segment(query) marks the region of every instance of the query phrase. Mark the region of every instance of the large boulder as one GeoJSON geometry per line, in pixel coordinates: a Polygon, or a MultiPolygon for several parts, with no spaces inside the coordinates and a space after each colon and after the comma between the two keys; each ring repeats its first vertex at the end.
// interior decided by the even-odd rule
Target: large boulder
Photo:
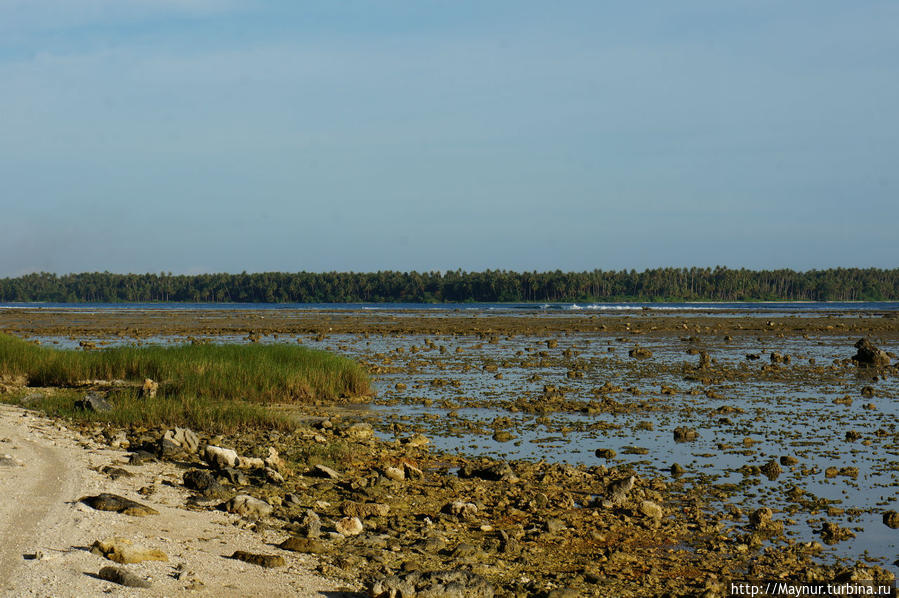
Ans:
{"type": "Polygon", "coordinates": [[[876,347],[866,338],[862,338],[854,345],[857,350],[857,354],[851,358],[858,366],[865,367],[886,367],[890,365],[890,359],[886,352],[876,347]]]}

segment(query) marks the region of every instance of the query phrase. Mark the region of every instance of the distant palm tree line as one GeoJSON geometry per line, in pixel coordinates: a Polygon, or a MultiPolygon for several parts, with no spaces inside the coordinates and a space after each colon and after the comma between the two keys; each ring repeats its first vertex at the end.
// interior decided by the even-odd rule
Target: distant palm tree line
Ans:
{"type": "Polygon", "coordinates": [[[874,301],[899,299],[899,269],[847,268],[808,271],[731,269],[719,266],[714,268],[657,268],[638,272],[633,270],[573,272],[514,272],[505,270],[428,272],[381,271],[372,273],[338,272],[278,272],[198,275],[89,273],[67,274],[38,273],[0,280],[0,302],[221,302],[320,303],[341,302],[564,302],[587,301],[874,301]]]}

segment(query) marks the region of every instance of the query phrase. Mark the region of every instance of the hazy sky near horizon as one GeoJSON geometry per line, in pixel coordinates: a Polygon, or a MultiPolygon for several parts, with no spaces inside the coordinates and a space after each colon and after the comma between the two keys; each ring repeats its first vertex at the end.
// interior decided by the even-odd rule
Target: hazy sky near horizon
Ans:
{"type": "Polygon", "coordinates": [[[500,0],[267,1],[229,0],[0,0],[0,277],[39,271],[175,272],[440,270],[447,269],[578,270],[720,265],[755,268],[899,267],[899,4],[893,1],[765,0],[620,2],[500,0]]]}

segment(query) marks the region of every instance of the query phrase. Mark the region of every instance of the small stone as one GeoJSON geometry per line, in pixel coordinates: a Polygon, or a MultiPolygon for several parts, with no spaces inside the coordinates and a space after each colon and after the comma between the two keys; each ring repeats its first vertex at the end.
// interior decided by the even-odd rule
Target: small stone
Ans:
{"type": "Polygon", "coordinates": [[[360,503],[348,501],[341,506],[341,511],[345,516],[352,517],[357,517],[360,519],[364,519],[368,517],[386,517],[390,509],[389,505],[378,503],[360,503]]]}
{"type": "Polygon", "coordinates": [[[418,433],[411,437],[404,440],[402,443],[411,448],[415,448],[422,447],[430,443],[429,439],[423,435],[418,433]]]}
{"type": "Polygon", "coordinates": [[[203,457],[206,462],[218,469],[233,468],[237,466],[238,456],[236,451],[212,445],[206,445],[204,452],[203,457]]]}
{"type": "Polygon", "coordinates": [[[890,510],[883,514],[883,523],[888,527],[892,529],[899,529],[899,512],[894,510],[890,510]]]}
{"type": "Polygon", "coordinates": [[[459,501],[455,501],[444,506],[443,510],[444,512],[462,519],[473,519],[477,516],[478,508],[474,503],[459,501]]]}
{"type": "Polygon", "coordinates": [[[663,516],[663,510],[661,506],[654,502],[647,500],[641,501],[640,512],[645,516],[659,521],[663,516]]]}
{"type": "Polygon", "coordinates": [[[134,545],[130,540],[123,538],[116,537],[103,540],[99,540],[94,543],[91,548],[91,553],[101,556],[118,563],[123,564],[132,564],[147,561],[168,561],[167,555],[162,551],[155,549],[148,549],[134,545]]]}
{"type": "Polygon", "coordinates": [[[282,567],[286,565],[284,558],[279,555],[274,555],[258,554],[242,551],[235,551],[230,558],[267,568],[273,568],[282,567]]]}
{"type": "Polygon", "coordinates": [[[799,463],[799,459],[794,456],[781,456],[779,460],[782,466],[793,466],[799,463]]]}
{"type": "Polygon", "coordinates": [[[677,463],[673,463],[670,468],[671,474],[674,477],[679,477],[683,475],[686,471],[683,466],[677,463]]]}
{"type": "Polygon", "coordinates": [[[405,471],[401,468],[391,466],[387,466],[383,468],[383,475],[389,479],[394,481],[401,482],[405,480],[405,471]]]}
{"type": "Polygon", "coordinates": [[[773,512],[770,508],[764,507],[756,510],[749,515],[749,521],[751,526],[756,529],[763,529],[770,526],[772,524],[773,512]]]}
{"type": "Polygon", "coordinates": [[[248,519],[260,519],[271,514],[273,507],[266,502],[257,498],[247,495],[238,495],[222,505],[227,512],[237,514],[248,519]]]}
{"type": "Polygon", "coordinates": [[[836,524],[831,522],[824,522],[821,530],[817,531],[822,536],[822,540],[825,544],[832,545],[851,538],[855,538],[855,534],[850,530],[846,528],[843,528],[836,524]]]}
{"type": "Polygon", "coordinates": [[[565,525],[563,521],[557,518],[549,518],[545,523],[545,527],[547,532],[551,534],[555,534],[560,532],[565,529],[565,525]]]}
{"type": "Polygon", "coordinates": [[[148,451],[142,450],[138,450],[130,455],[129,460],[129,464],[132,465],[139,466],[149,462],[156,462],[157,460],[156,456],[148,451]]]}
{"type": "Polygon", "coordinates": [[[293,552],[318,554],[327,552],[327,546],[323,541],[313,538],[293,536],[279,544],[280,548],[293,552]]]}
{"type": "Polygon", "coordinates": [[[779,464],[777,460],[773,459],[762,465],[760,471],[770,480],[774,480],[780,476],[782,472],[782,469],[779,464]]]}
{"type": "Polygon", "coordinates": [[[694,428],[684,427],[678,427],[674,429],[673,435],[676,442],[687,442],[695,440],[699,437],[698,433],[694,428]]]}
{"type": "Polygon", "coordinates": [[[602,501],[602,505],[607,508],[620,505],[626,501],[629,493],[632,489],[636,480],[634,475],[611,482],[606,489],[606,499],[602,501]]]}
{"type": "Polygon", "coordinates": [[[614,449],[606,448],[600,448],[595,450],[595,457],[609,460],[615,458],[617,453],[614,449]]]}
{"type": "Polygon", "coordinates": [[[420,479],[424,478],[424,472],[419,468],[411,463],[407,461],[403,461],[402,464],[403,470],[407,478],[414,479],[420,479]]]}
{"type": "Polygon", "coordinates": [[[318,538],[321,533],[321,521],[318,515],[311,509],[307,509],[299,522],[299,532],[308,538],[318,538]]]}
{"type": "Polygon", "coordinates": [[[319,477],[323,477],[336,480],[340,478],[340,474],[332,468],[319,464],[313,467],[312,474],[319,477]]]}
{"type": "Polygon", "coordinates": [[[280,472],[285,464],[283,459],[279,455],[278,451],[273,447],[268,447],[268,456],[264,459],[264,463],[265,467],[273,469],[280,472]]]}
{"type": "Polygon", "coordinates": [[[151,587],[150,583],[134,574],[126,570],[116,567],[109,566],[101,568],[97,576],[104,580],[128,587],[147,588],[151,587]]]}
{"type": "Polygon", "coordinates": [[[274,484],[282,484],[285,480],[284,476],[276,470],[269,467],[266,467],[264,470],[265,476],[267,481],[274,484]]]}
{"type": "Polygon", "coordinates": [[[168,431],[162,436],[179,446],[185,451],[189,453],[196,453],[199,447],[199,438],[191,429],[177,427],[168,431]]]}
{"type": "Polygon", "coordinates": [[[371,439],[373,436],[373,429],[371,424],[359,422],[352,425],[346,430],[346,435],[349,439],[357,441],[365,441],[371,439]]]}
{"type": "Polygon", "coordinates": [[[364,528],[362,523],[358,517],[345,517],[335,522],[335,528],[337,532],[345,536],[353,536],[358,535],[362,532],[364,528]]]}

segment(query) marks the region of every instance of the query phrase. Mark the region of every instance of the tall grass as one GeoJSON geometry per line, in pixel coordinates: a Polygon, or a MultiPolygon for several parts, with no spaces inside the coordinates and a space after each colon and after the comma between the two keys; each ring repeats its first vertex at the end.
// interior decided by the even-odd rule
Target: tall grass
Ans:
{"type": "MultiPolygon", "coordinates": [[[[367,375],[355,361],[336,355],[293,345],[236,345],[194,344],[165,347],[118,347],[87,351],[50,349],[8,335],[0,334],[0,375],[25,377],[29,386],[75,387],[87,380],[123,380],[140,384],[147,377],[159,383],[159,397],[194,397],[199,399],[238,400],[261,404],[331,401],[361,396],[371,392],[367,375]]],[[[135,387],[130,394],[138,394],[135,387]]]]}
{"type": "Polygon", "coordinates": [[[107,412],[96,412],[75,407],[75,401],[83,394],[72,391],[62,391],[29,402],[29,407],[42,411],[49,415],[79,421],[106,422],[120,426],[140,425],[145,426],[177,426],[186,427],[209,434],[225,434],[258,429],[290,431],[296,428],[298,422],[287,413],[279,412],[260,404],[236,400],[214,400],[191,397],[159,397],[152,399],[143,399],[131,396],[118,396],[113,399],[114,408],[107,412]]]}

